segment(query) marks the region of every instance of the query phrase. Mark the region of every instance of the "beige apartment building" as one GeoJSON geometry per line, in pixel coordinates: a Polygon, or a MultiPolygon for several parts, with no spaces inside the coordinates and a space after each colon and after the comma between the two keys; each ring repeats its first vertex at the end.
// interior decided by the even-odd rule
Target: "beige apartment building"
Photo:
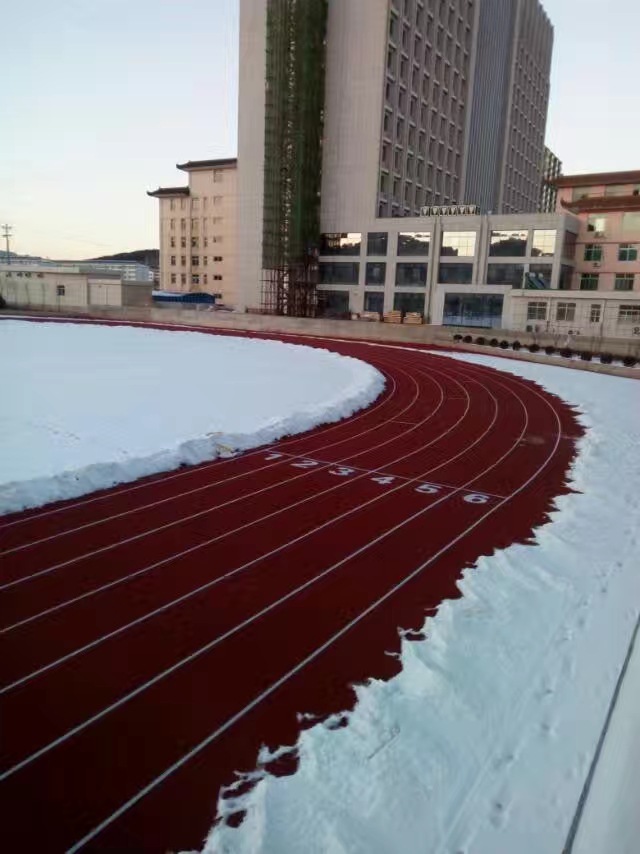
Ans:
{"type": "Polygon", "coordinates": [[[125,281],[119,275],[106,273],[93,275],[77,267],[64,266],[60,267],[19,264],[1,264],[0,269],[0,294],[9,306],[20,308],[49,308],[53,309],[134,306],[151,306],[152,282],[125,281]]]}
{"type": "Polygon", "coordinates": [[[188,185],[160,188],[147,194],[159,200],[160,272],[160,290],[176,292],[204,292],[219,295],[216,301],[235,308],[237,300],[236,252],[237,180],[237,158],[193,161],[177,164],[177,168],[188,174],[188,185]]]}

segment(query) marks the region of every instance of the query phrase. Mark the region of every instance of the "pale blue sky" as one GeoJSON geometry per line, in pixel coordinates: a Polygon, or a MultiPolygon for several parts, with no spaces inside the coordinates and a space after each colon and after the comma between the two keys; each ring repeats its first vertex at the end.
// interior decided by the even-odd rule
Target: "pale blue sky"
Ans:
{"type": "MultiPolygon", "coordinates": [[[[176,161],[236,155],[238,0],[9,0],[2,14],[2,48],[0,52],[0,221],[14,224],[14,251],[60,258],[78,258],[157,245],[157,201],[146,197],[146,189],[186,182],[186,175],[175,170],[176,161]]],[[[543,0],[556,31],[547,142],[563,161],[565,173],[640,168],[640,55],[637,44],[640,27],[640,0],[543,0]]]]}

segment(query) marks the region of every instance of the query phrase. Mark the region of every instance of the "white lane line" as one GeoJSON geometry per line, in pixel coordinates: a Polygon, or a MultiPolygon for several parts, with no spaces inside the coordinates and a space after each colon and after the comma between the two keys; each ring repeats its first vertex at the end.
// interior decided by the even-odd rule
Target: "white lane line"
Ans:
{"type": "MultiPolygon", "coordinates": [[[[5,779],[80,732],[112,711],[118,708],[154,684],[235,634],[269,612],[313,585],[359,555],[368,550],[389,536],[430,511],[455,495],[465,491],[472,483],[492,470],[518,446],[520,436],[501,457],[466,483],[424,507],[350,553],[314,577],[259,611],[222,635],[187,656],[115,702],[0,774],[0,781],[5,779]]],[[[227,573],[227,578],[247,569],[252,565],[281,550],[279,548],[227,573]]],[[[1,694],[5,693],[43,670],[55,666],[55,662],[38,671],[2,689],[1,694]]],[[[525,432],[528,425],[528,413],[525,405],[517,395],[513,395],[518,399],[523,409],[525,417],[521,435],[525,432]]],[[[498,415],[498,400],[492,395],[495,406],[494,419],[487,429],[491,429],[498,415]]],[[[210,587],[223,580],[224,577],[208,583],[202,587],[210,587]]],[[[109,635],[112,637],[124,630],[124,626],[109,635]]],[[[166,610],[171,605],[164,605],[158,611],[166,610]]],[[[333,520],[324,524],[321,528],[333,523],[333,520]]],[[[143,618],[138,618],[135,623],[143,622],[143,618]]],[[[349,515],[354,511],[348,511],[345,516],[349,515]]]]}
{"type": "MultiPolygon", "coordinates": [[[[74,854],[78,851],[174,773],[202,751],[249,712],[313,661],[363,619],[371,613],[446,552],[454,545],[470,533],[497,510],[525,489],[541,472],[548,464],[558,447],[559,439],[556,439],[555,446],[544,462],[532,476],[509,496],[496,505],[437,552],[346,624],[323,643],[231,717],[172,764],[86,834],[68,850],[66,854],[74,854]]],[[[555,410],[553,411],[560,427],[560,421],[555,410]]]]}
{"type": "MultiPolygon", "coordinates": [[[[218,458],[208,463],[198,464],[197,469],[190,465],[185,470],[174,473],[160,473],[148,476],[156,478],[152,481],[147,481],[119,489],[110,490],[105,494],[93,497],[82,498],[72,503],[67,503],[63,506],[31,514],[0,525],[0,533],[4,530],[21,524],[25,524],[48,516],[61,513],[96,502],[118,498],[124,494],[141,490],[188,476],[196,476],[214,466],[221,466],[253,457],[267,449],[287,446],[296,442],[306,441],[310,438],[303,434],[279,440],[237,457],[226,459],[218,458]]],[[[378,365],[373,365],[385,376],[385,380],[391,380],[393,387],[381,394],[380,398],[375,404],[356,414],[333,425],[327,425],[318,438],[322,438],[331,431],[349,425],[366,417],[393,399],[397,386],[394,378],[378,365]]],[[[329,444],[320,447],[324,448],[333,446],[329,444]]],[[[405,377],[409,375],[405,372],[401,371],[405,377]]]]}
{"type": "MultiPolygon", "coordinates": [[[[206,508],[200,511],[183,516],[156,527],[117,541],[113,541],[104,546],[94,550],[80,554],[66,560],[0,585],[0,591],[15,587],[51,573],[62,568],[121,546],[144,538],[189,521],[199,518],[215,511],[244,501],[255,496],[303,478],[313,472],[309,471],[296,476],[270,484],[258,490],[244,493],[236,498],[206,508]]],[[[413,430],[406,430],[398,435],[372,446],[369,450],[375,450],[401,438],[409,434],[413,430]]],[[[427,421],[436,413],[444,401],[444,391],[440,385],[441,399],[435,411],[423,420],[427,421]]],[[[414,381],[416,388],[415,396],[407,408],[413,406],[419,397],[419,385],[414,381]]],[[[342,460],[327,466],[338,465],[342,460]]]]}
{"type": "MultiPolygon", "coordinates": [[[[0,552],[0,556],[12,553],[89,528],[181,498],[219,485],[223,485],[252,475],[258,471],[273,468],[275,464],[254,469],[182,492],[177,493],[166,498],[133,507],[121,512],[95,520],[73,528],[66,529],[36,540],[32,540],[0,552]]],[[[195,471],[192,466],[187,470],[148,482],[129,487],[104,495],[79,501],[69,505],[39,514],[5,525],[0,525],[0,531],[20,522],[32,521],[47,515],[75,508],[108,498],[118,498],[124,494],[152,486],[156,486],[189,475],[195,478],[208,469],[232,462],[232,459],[221,460],[217,459],[209,463],[201,464],[195,471]]],[[[273,448],[295,440],[291,439],[263,446],[233,459],[251,459],[273,448]]],[[[370,414],[395,394],[397,386],[394,378],[385,373],[385,377],[391,381],[392,387],[389,397],[366,410],[353,420],[370,414]]],[[[377,424],[346,439],[320,446],[317,450],[324,450],[362,436],[378,428],[377,424]]],[[[349,423],[349,419],[327,428],[324,433],[349,423]]],[[[410,406],[400,411],[406,412],[410,406]]],[[[404,371],[404,376],[410,376],[404,371]]]]}

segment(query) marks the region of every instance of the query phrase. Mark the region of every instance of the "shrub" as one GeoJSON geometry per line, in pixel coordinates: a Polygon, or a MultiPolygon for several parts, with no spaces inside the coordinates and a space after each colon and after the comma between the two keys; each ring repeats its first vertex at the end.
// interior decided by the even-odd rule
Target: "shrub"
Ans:
{"type": "Polygon", "coordinates": [[[475,341],[476,344],[480,345],[484,345],[486,344],[486,340],[484,336],[478,336],[475,341]]]}
{"type": "Polygon", "coordinates": [[[613,360],[613,356],[609,353],[601,353],[600,356],[600,362],[603,364],[611,364],[613,360]]]}
{"type": "Polygon", "coordinates": [[[628,355],[630,356],[625,356],[622,361],[622,364],[626,367],[633,367],[637,364],[637,360],[636,357],[632,356],[628,355]]]}
{"type": "Polygon", "coordinates": [[[512,348],[515,352],[516,351],[520,350],[522,345],[521,344],[520,342],[516,340],[512,344],[512,348]]]}
{"type": "Polygon", "coordinates": [[[508,349],[509,345],[509,342],[506,340],[502,340],[499,345],[501,349],[508,349]]]}
{"type": "Polygon", "coordinates": [[[540,348],[540,347],[537,343],[533,343],[529,345],[529,350],[531,353],[535,353],[539,352],[540,348]]]}
{"type": "Polygon", "coordinates": [[[1,294],[0,297],[0,309],[2,309],[6,307],[6,302],[3,296],[1,294]]]}
{"type": "Polygon", "coordinates": [[[497,338],[492,338],[489,343],[491,347],[492,346],[498,346],[499,343],[497,338]]]}
{"type": "Polygon", "coordinates": [[[455,341],[461,341],[463,336],[460,334],[454,334],[453,339],[455,341]]]}
{"type": "Polygon", "coordinates": [[[463,340],[464,343],[472,343],[473,340],[471,335],[465,335],[462,340],[463,340]]]}
{"type": "Polygon", "coordinates": [[[553,355],[555,352],[555,348],[553,345],[549,345],[544,348],[547,355],[553,355]]]}
{"type": "Polygon", "coordinates": [[[560,350],[560,355],[565,358],[571,358],[574,352],[570,349],[572,348],[565,347],[560,350]]]}
{"type": "Polygon", "coordinates": [[[580,354],[580,359],[584,361],[590,361],[592,360],[592,356],[593,354],[589,351],[582,351],[580,354]]]}

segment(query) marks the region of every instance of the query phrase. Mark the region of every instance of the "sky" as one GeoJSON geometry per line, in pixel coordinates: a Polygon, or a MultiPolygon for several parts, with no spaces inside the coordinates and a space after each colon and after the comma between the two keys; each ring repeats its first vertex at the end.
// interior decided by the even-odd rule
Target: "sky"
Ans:
{"type": "MultiPolygon", "coordinates": [[[[68,260],[158,246],[157,201],[146,195],[147,190],[186,183],[186,174],[175,169],[176,162],[237,155],[238,0],[13,0],[3,9],[0,66],[0,222],[13,225],[13,251],[68,260]]],[[[636,45],[640,19],[640,0],[542,0],[555,29],[547,144],[561,158],[565,174],[640,168],[640,53],[636,45]]]]}

